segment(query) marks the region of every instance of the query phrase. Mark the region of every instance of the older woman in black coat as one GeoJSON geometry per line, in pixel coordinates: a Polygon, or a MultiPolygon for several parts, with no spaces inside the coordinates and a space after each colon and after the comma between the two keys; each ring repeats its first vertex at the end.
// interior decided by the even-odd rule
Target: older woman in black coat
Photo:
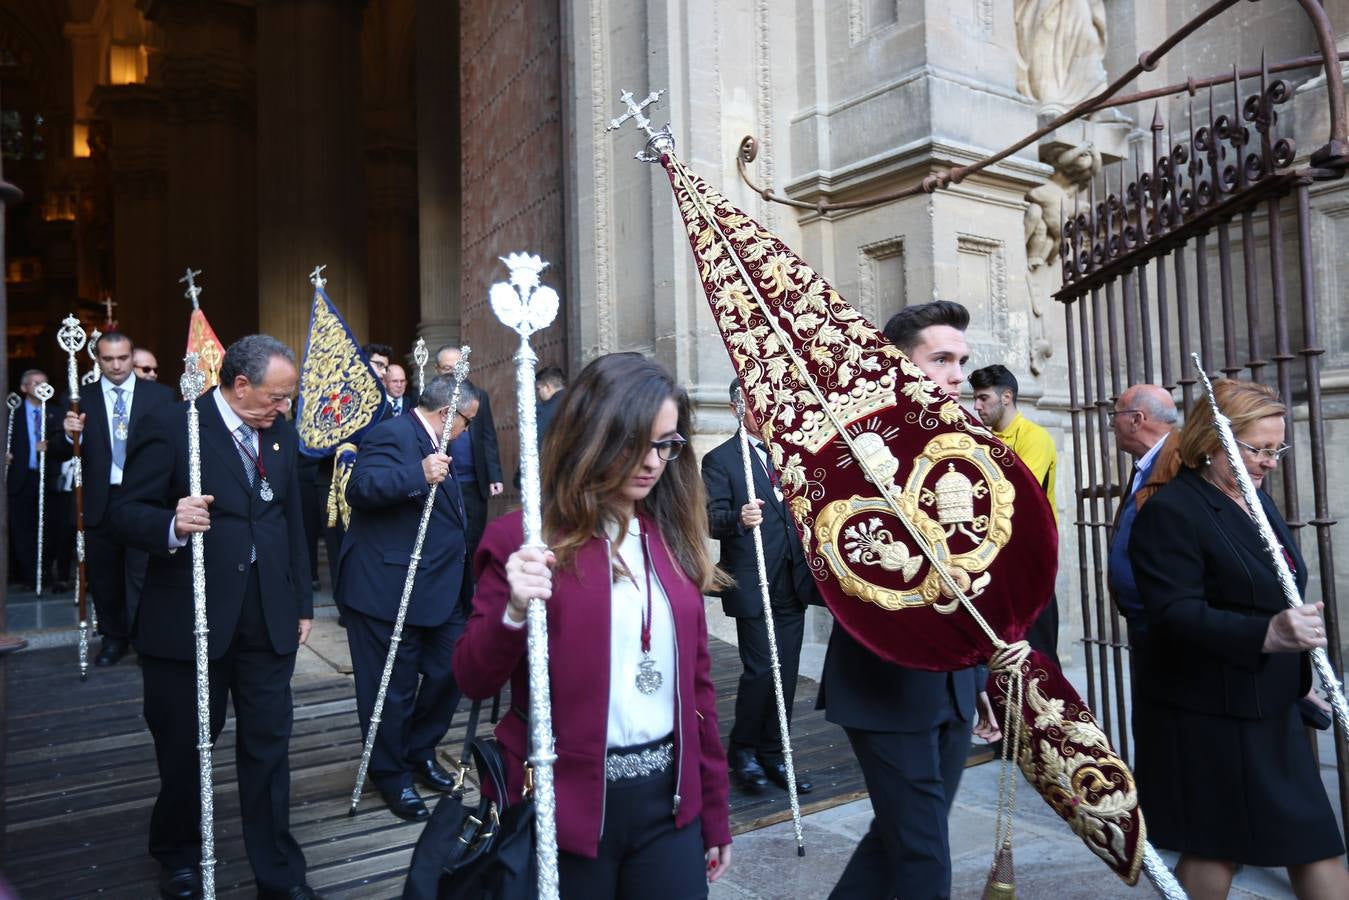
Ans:
{"type": "MultiPolygon", "coordinates": [[[[1137,668],[1136,776],[1150,837],[1158,846],[1181,852],[1177,875],[1192,898],[1226,897],[1238,864],[1287,868],[1295,894],[1301,898],[1349,898],[1349,874],[1339,858],[1345,850],[1296,705],[1312,686],[1308,650],[1327,646],[1320,604],[1288,609],[1274,564],[1260,537],[1218,438],[1209,404],[1201,403],[1191,412],[1176,444],[1180,470],[1140,508],[1129,550],[1148,621],[1149,639],[1137,668]]],[[[1214,385],[1218,403],[1232,423],[1243,466],[1258,488],[1284,453],[1285,407],[1267,386],[1228,379],[1214,385]]],[[[1301,592],[1306,587],[1306,565],[1283,518],[1264,492],[1257,492],[1301,592]]]]}

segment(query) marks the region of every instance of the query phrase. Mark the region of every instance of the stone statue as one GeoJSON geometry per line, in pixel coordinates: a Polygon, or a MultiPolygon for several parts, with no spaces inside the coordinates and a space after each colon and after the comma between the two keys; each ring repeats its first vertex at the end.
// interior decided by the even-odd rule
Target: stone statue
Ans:
{"type": "Polygon", "coordinates": [[[1033,269],[1053,262],[1057,256],[1061,236],[1060,223],[1073,214],[1072,202],[1078,191],[1084,188],[1092,177],[1101,172],[1102,160],[1099,150],[1091,142],[1084,142],[1062,152],[1052,160],[1054,171],[1048,181],[1034,188],[1026,194],[1027,206],[1024,218],[1025,234],[1028,266],[1033,269]]]}
{"type": "Polygon", "coordinates": [[[1019,58],[1017,87],[1022,94],[1037,100],[1042,111],[1062,113],[1100,90],[1108,83],[1104,64],[1106,41],[1104,0],[1014,0],[1014,17],[1019,58]]]}

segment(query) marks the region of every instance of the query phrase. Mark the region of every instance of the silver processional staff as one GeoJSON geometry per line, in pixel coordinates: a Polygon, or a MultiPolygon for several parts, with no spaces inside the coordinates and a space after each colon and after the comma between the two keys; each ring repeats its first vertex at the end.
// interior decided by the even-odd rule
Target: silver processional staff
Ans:
{"type": "Polygon", "coordinates": [[[39,453],[37,536],[37,564],[35,576],[35,593],[41,595],[44,570],[44,536],[46,483],[45,478],[47,451],[45,444],[47,440],[47,404],[55,392],[50,383],[44,382],[35,386],[35,394],[40,401],[40,413],[41,421],[39,435],[39,444],[42,448],[39,453]]]}
{"type": "MultiPolygon", "coordinates": [[[[552,323],[557,313],[560,299],[552,288],[540,284],[540,273],[549,264],[536,255],[513,253],[502,259],[510,271],[510,282],[492,284],[489,297],[496,318],[519,335],[522,343],[514,356],[516,372],[524,546],[541,550],[547,549],[543,538],[534,374],[537,358],[529,343],[531,335],[552,323]]],[[[558,893],[556,810],[553,777],[554,749],[548,657],[547,602],[536,599],[530,601],[527,614],[527,652],[530,698],[529,719],[537,849],[538,896],[544,900],[556,900],[558,893]]]]}

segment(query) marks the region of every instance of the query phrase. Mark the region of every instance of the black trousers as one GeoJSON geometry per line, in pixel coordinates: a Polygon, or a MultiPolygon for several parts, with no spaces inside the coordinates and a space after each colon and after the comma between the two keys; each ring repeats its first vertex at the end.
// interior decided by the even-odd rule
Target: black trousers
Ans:
{"type": "Polygon", "coordinates": [[[603,830],[595,860],[564,851],[559,853],[560,896],[565,900],[686,900],[708,897],[700,820],[695,821],[676,829],[672,810],[676,769],[674,765],[665,771],[651,776],[607,782],[605,794],[603,830]]]}
{"type": "Polygon", "coordinates": [[[134,617],[133,610],[148,567],[148,555],[141,551],[129,550],[119,539],[107,516],[97,526],[86,530],[86,572],[98,619],[99,633],[109,638],[124,640],[129,638],[134,617]]]}
{"type": "MultiPolygon", "coordinates": [[[[466,623],[467,615],[462,604],[445,624],[429,627],[406,625],[399,646],[371,756],[369,775],[381,792],[396,794],[412,784],[412,766],[434,757],[437,746],[447,731],[462,694],[452,674],[452,650],[466,623]]],[[[348,608],[345,614],[362,736],[367,735],[379,684],[391,641],[393,624],[348,608]]]]}
{"type": "MultiPolygon", "coordinates": [[[[735,720],[730,736],[731,749],[753,751],[763,764],[775,765],[784,758],[775,698],[766,618],[761,614],[756,617],[736,618],[739,653],[743,667],[738,686],[735,708],[735,720]]],[[[796,596],[789,566],[783,565],[774,577],[769,590],[787,717],[790,724],[797,682],[806,608],[796,596]]]]}
{"type": "Polygon", "coordinates": [[[926,731],[898,733],[846,729],[864,777],[875,815],[869,830],[859,843],[830,897],[839,900],[887,900],[896,896],[905,900],[943,900],[950,896],[951,880],[948,816],[962,776],[972,732],[972,722],[961,720],[952,704],[939,723],[926,731]]]}
{"type": "Polygon", "coordinates": [[[487,522],[488,502],[475,481],[459,481],[465,514],[465,530],[466,558],[469,562],[465,570],[466,579],[471,580],[472,562],[474,554],[483,534],[487,522]]]}
{"type": "MultiPolygon", "coordinates": [[[[36,472],[31,472],[28,480],[23,487],[8,496],[9,533],[13,556],[15,573],[21,583],[28,585],[35,585],[37,566],[37,523],[38,505],[36,472]]],[[[16,460],[13,466],[22,465],[22,460],[16,460]]],[[[50,559],[50,552],[44,553],[50,559]]]]}
{"type": "MultiPolygon", "coordinates": [[[[231,646],[221,658],[210,663],[211,731],[214,742],[224,725],[226,698],[232,699],[236,722],[236,762],[244,844],[259,890],[284,891],[305,882],[306,860],[289,830],[289,774],[288,751],[293,719],[290,683],[296,655],[278,655],[273,651],[264,620],[256,567],[248,581],[238,626],[231,646]]],[[[200,860],[200,806],[195,679],[193,662],[141,656],[145,718],[154,740],[161,786],[151,817],[149,853],[169,869],[197,866],[200,860]]]]}

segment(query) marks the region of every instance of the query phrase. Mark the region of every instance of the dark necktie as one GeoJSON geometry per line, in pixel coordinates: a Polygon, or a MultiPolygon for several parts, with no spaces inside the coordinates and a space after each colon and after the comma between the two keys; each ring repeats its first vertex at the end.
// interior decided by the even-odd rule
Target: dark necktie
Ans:
{"type": "MultiPolygon", "coordinates": [[[[257,471],[256,460],[252,452],[255,431],[245,423],[241,423],[235,430],[237,438],[235,442],[236,448],[243,463],[247,478],[250,486],[257,487],[257,471]]],[[[256,547],[254,544],[250,549],[250,563],[257,562],[256,547]]]]}

